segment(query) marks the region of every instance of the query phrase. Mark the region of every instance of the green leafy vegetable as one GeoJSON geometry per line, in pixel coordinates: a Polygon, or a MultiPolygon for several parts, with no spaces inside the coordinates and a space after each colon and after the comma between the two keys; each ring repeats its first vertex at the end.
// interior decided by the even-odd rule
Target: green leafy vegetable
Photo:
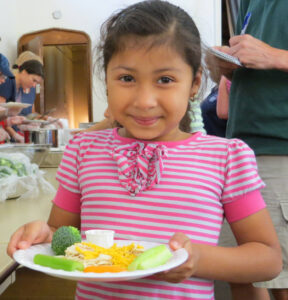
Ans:
{"type": "Polygon", "coordinates": [[[65,255],[65,250],[69,247],[75,243],[81,242],[81,236],[79,231],[76,227],[70,226],[62,226],[57,229],[53,235],[51,247],[52,247],[52,249],[56,255],[65,255]]]}

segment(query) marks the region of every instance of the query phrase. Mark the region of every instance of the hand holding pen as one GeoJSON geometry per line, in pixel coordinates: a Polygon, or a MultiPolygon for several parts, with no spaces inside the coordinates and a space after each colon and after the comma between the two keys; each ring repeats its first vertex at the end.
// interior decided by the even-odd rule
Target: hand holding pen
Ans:
{"type": "MultiPolygon", "coordinates": [[[[219,58],[229,63],[228,64],[229,73],[231,73],[231,69],[235,69],[235,65],[234,68],[231,68],[231,64],[233,64],[239,66],[243,66],[238,57],[234,56],[233,54],[229,53],[229,47],[222,46],[222,47],[212,47],[208,47],[208,52],[209,52],[218,58],[219,58]]],[[[248,12],[243,22],[242,31],[241,29],[241,34],[244,35],[248,26],[251,17],[251,13],[249,12],[248,12]]],[[[209,62],[209,55],[207,55],[207,59],[209,62]]],[[[224,66],[224,68],[222,63],[222,69],[225,68],[225,63],[224,66]]]]}
{"type": "MultiPolygon", "coordinates": [[[[267,44],[247,33],[248,28],[250,33],[252,28],[253,31],[253,23],[251,23],[252,13],[248,13],[243,21],[242,29],[239,35],[233,36],[229,41],[230,47],[224,46],[215,48],[220,51],[234,57],[238,58],[242,65],[247,68],[260,69],[269,69],[276,68],[277,62],[282,55],[279,51],[285,51],[273,48],[267,44]]],[[[206,63],[208,68],[210,72],[215,73],[214,77],[220,78],[220,75],[224,75],[226,77],[231,80],[233,76],[234,71],[239,68],[239,66],[214,57],[211,55],[206,55],[206,63]]]]}
{"type": "Polygon", "coordinates": [[[246,33],[248,27],[250,32],[254,29],[251,25],[251,20],[252,14],[248,12],[244,19],[242,29],[240,35],[233,36],[229,41],[230,46],[229,50],[229,54],[238,58],[243,65],[247,68],[260,69],[270,69],[274,68],[275,64],[275,60],[277,60],[276,51],[279,50],[274,48],[251,35],[246,33]]]}

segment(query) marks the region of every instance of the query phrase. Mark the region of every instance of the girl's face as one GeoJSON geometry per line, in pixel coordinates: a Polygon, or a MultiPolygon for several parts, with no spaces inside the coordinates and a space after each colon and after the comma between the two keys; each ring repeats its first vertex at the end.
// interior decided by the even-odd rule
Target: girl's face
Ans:
{"type": "Polygon", "coordinates": [[[24,90],[29,89],[33,87],[35,88],[38,83],[39,85],[42,81],[42,77],[38,75],[34,74],[30,74],[25,71],[27,70],[23,70],[20,74],[20,84],[23,89],[24,90]]]}
{"type": "Polygon", "coordinates": [[[108,103],[109,111],[115,120],[119,122],[123,127],[118,133],[123,136],[135,138],[143,140],[170,141],[180,140],[188,137],[187,134],[183,132],[179,129],[179,124],[187,110],[189,98],[194,96],[197,92],[201,81],[201,73],[197,74],[194,79],[192,69],[173,48],[165,46],[156,46],[149,49],[142,45],[128,47],[113,56],[107,66],[106,81],[107,79],[108,103]]]}

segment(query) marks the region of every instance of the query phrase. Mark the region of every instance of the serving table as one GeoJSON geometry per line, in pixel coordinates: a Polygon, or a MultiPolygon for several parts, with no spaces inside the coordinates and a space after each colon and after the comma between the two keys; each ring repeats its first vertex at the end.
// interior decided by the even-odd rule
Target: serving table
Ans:
{"type": "MultiPolygon", "coordinates": [[[[6,250],[10,237],[17,228],[26,223],[38,219],[47,220],[52,204],[53,195],[40,194],[38,198],[34,199],[10,199],[0,203],[0,226],[1,230],[0,235],[0,296],[8,286],[15,281],[15,271],[18,266],[18,264],[6,254],[6,250]]],[[[57,167],[53,167],[51,168],[41,168],[45,173],[44,177],[56,188],[58,184],[55,178],[57,167]]]]}

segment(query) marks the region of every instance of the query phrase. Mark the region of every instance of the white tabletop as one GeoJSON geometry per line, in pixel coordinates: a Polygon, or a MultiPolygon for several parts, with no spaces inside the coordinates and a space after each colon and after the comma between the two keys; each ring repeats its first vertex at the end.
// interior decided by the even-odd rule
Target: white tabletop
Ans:
{"type": "MultiPolygon", "coordinates": [[[[9,241],[10,237],[15,230],[22,225],[28,222],[39,219],[46,220],[48,218],[52,204],[53,195],[50,194],[49,196],[41,194],[38,198],[34,199],[27,199],[23,200],[11,199],[0,203],[0,226],[1,230],[0,235],[0,276],[4,274],[14,262],[6,253],[6,248],[9,241]]],[[[57,183],[55,179],[57,168],[47,168],[41,170],[45,171],[45,177],[56,189],[57,183]]]]}

